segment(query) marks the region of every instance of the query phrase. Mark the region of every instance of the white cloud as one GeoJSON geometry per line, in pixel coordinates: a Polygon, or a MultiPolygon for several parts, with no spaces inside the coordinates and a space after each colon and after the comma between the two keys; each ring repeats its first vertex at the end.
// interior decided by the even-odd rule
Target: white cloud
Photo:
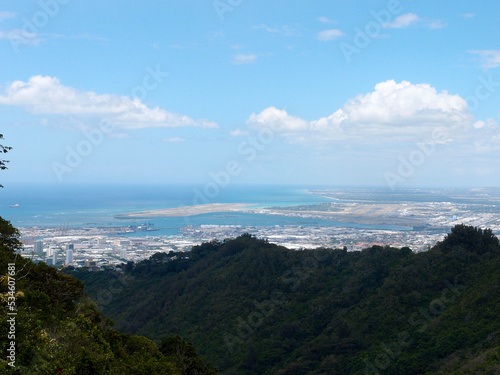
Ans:
{"type": "Polygon", "coordinates": [[[325,23],[333,23],[334,21],[329,19],[329,18],[322,16],[323,17],[318,17],[318,19],[316,19],[320,22],[325,23]]]}
{"type": "Polygon", "coordinates": [[[268,128],[284,136],[293,142],[299,142],[317,144],[324,144],[330,142],[378,143],[410,141],[424,134],[431,134],[434,128],[441,127],[450,131],[470,126],[472,122],[472,117],[467,108],[467,102],[458,95],[452,95],[445,91],[438,93],[436,89],[428,84],[412,84],[406,81],[400,83],[390,80],[376,85],[373,92],[359,95],[347,101],[344,106],[329,116],[312,121],[308,121],[288,114],[285,110],[270,107],[258,114],[252,114],[246,122],[250,127],[261,128],[268,128]]]}
{"type": "Polygon", "coordinates": [[[7,11],[0,11],[0,22],[5,21],[3,20],[14,18],[16,15],[16,13],[7,11]]]}
{"type": "Polygon", "coordinates": [[[246,64],[250,64],[255,62],[258,57],[256,54],[239,54],[234,56],[233,57],[233,64],[239,65],[246,64]]]}
{"type": "Polygon", "coordinates": [[[391,22],[387,23],[382,26],[385,28],[390,28],[399,29],[406,28],[413,25],[419,25],[426,28],[431,29],[439,29],[444,28],[448,25],[441,20],[437,19],[421,18],[416,14],[412,13],[408,13],[400,16],[396,18],[391,22]]]}
{"type": "Polygon", "coordinates": [[[158,107],[150,108],[136,98],[111,94],[98,94],[94,92],[82,91],[61,84],[58,78],[38,75],[31,77],[28,82],[16,81],[6,87],[3,95],[0,95],[0,104],[3,105],[24,107],[29,112],[42,115],[59,115],[87,117],[93,117],[97,116],[107,119],[117,126],[128,129],[134,129],[156,127],[178,127],[187,126],[211,128],[216,128],[218,124],[205,120],[196,120],[189,117],[168,112],[158,107]]]}
{"type": "Polygon", "coordinates": [[[0,29],[0,39],[6,39],[10,41],[13,46],[17,47],[20,45],[37,45],[44,40],[39,34],[29,33],[21,29],[12,29],[14,30],[2,31],[0,29]]]}
{"type": "Polygon", "coordinates": [[[473,125],[474,128],[477,129],[496,129],[498,125],[494,118],[490,118],[485,121],[479,120],[481,121],[476,121],[473,125]]]}
{"type": "Polygon", "coordinates": [[[416,22],[420,20],[420,19],[417,14],[409,13],[400,16],[395,19],[391,22],[383,25],[384,28],[405,28],[416,22]]]}
{"type": "Polygon", "coordinates": [[[281,34],[286,36],[290,36],[296,34],[296,31],[290,27],[285,25],[286,26],[278,27],[271,27],[267,25],[264,24],[256,26],[253,26],[253,29],[260,30],[264,30],[270,33],[281,34]]]}
{"type": "Polygon", "coordinates": [[[103,41],[109,41],[109,39],[103,37],[95,36],[85,33],[74,35],[69,35],[49,33],[34,33],[28,32],[22,29],[3,30],[5,31],[0,30],[0,39],[5,39],[10,41],[12,46],[16,50],[22,45],[38,45],[42,42],[48,39],[81,39],[103,41]]]}
{"type": "Polygon", "coordinates": [[[345,35],[341,30],[335,29],[331,29],[329,30],[325,30],[318,33],[317,38],[318,39],[322,41],[330,41],[338,38],[344,35],[345,35]]]}
{"type": "Polygon", "coordinates": [[[474,13],[465,13],[467,14],[463,14],[462,17],[468,19],[474,18],[475,17],[474,13]]]}
{"type": "Polygon", "coordinates": [[[166,138],[162,140],[163,142],[172,143],[181,143],[186,141],[186,139],[185,138],[177,137],[169,137],[171,138],[166,138]]]}
{"type": "Polygon", "coordinates": [[[500,66],[500,50],[471,50],[473,51],[469,51],[469,53],[475,54],[480,56],[482,68],[486,70],[500,66]]]}
{"type": "Polygon", "coordinates": [[[494,152],[493,157],[496,157],[500,149],[500,129],[499,124],[494,118],[490,118],[485,121],[476,121],[473,125],[472,131],[470,132],[466,144],[461,148],[475,154],[486,154],[490,152],[494,152]]]}
{"type": "Polygon", "coordinates": [[[249,132],[248,131],[242,130],[238,128],[238,129],[231,131],[230,130],[230,135],[233,136],[248,136],[249,134],[249,132]]]}
{"type": "Polygon", "coordinates": [[[441,29],[446,27],[447,25],[446,23],[441,20],[427,20],[425,24],[426,27],[430,29],[441,29]]]}
{"type": "Polygon", "coordinates": [[[307,130],[309,126],[308,122],[298,117],[291,116],[284,110],[280,110],[274,107],[270,107],[258,114],[252,114],[247,122],[252,125],[256,125],[258,127],[271,127],[285,133],[294,132],[298,132],[307,130]]]}

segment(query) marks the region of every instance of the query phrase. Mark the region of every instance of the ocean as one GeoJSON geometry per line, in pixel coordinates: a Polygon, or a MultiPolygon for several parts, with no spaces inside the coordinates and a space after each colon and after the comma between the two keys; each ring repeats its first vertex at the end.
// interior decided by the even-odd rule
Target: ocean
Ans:
{"type": "Polygon", "coordinates": [[[221,189],[213,199],[203,195],[203,200],[195,198],[198,192],[203,192],[203,186],[187,185],[129,185],[9,185],[0,191],[0,216],[12,222],[13,226],[104,226],[133,225],[147,221],[159,228],[176,228],[187,225],[214,224],[255,225],[270,225],[274,222],[279,223],[296,223],[297,221],[263,215],[235,214],[208,214],[185,218],[163,218],[132,220],[116,219],[116,215],[133,212],[188,206],[194,203],[236,203],[255,204],[255,207],[278,207],[325,202],[330,200],[311,193],[303,187],[289,186],[260,186],[238,185],[221,189]]]}
{"type": "Polygon", "coordinates": [[[17,227],[100,226],[115,226],[138,225],[148,223],[155,225],[156,231],[133,233],[134,236],[178,235],[181,227],[189,225],[238,225],[259,227],[281,225],[297,225],[310,226],[314,225],[374,229],[405,229],[396,227],[333,222],[326,220],[244,213],[215,213],[186,217],[177,217],[141,219],[117,219],[116,215],[135,212],[187,206],[199,203],[238,203],[252,204],[254,208],[280,207],[330,202],[332,200],[309,192],[318,187],[243,185],[232,185],[225,188],[220,188],[218,194],[209,199],[204,194],[202,202],[198,194],[203,191],[204,186],[186,185],[142,185],[138,184],[116,185],[96,185],[9,185],[0,191],[0,215],[17,227]]]}

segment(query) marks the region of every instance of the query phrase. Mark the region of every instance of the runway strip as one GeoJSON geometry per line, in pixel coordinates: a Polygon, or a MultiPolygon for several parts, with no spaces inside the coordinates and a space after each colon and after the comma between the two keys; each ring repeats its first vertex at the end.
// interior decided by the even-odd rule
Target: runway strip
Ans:
{"type": "Polygon", "coordinates": [[[121,219],[143,218],[164,217],[185,217],[211,213],[232,212],[239,211],[243,209],[252,207],[248,204],[230,203],[214,203],[212,204],[207,204],[191,206],[186,206],[174,208],[129,213],[117,215],[116,218],[121,219]]]}

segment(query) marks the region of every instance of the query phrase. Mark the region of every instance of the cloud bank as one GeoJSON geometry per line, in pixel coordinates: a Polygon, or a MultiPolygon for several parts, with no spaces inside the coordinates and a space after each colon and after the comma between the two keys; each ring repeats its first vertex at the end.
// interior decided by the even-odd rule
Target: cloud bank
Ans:
{"type": "Polygon", "coordinates": [[[55,77],[37,75],[30,78],[28,82],[16,81],[8,85],[0,97],[0,105],[15,106],[23,107],[28,112],[40,115],[52,115],[90,117],[97,117],[105,118],[113,122],[115,126],[127,129],[136,129],[158,127],[193,127],[214,128],[218,127],[216,123],[205,120],[197,120],[178,114],[171,113],[158,107],[150,108],[139,99],[111,94],[98,94],[94,92],[78,90],[64,85],[55,77]]]}
{"type": "Polygon", "coordinates": [[[247,121],[248,126],[255,128],[269,128],[292,142],[323,144],[331,142],[357,142],[367,144],[394,142],[407,142],[432,131],[438,127],[449,130],[451,134],[458,129],[463,129],[471,126],[473,118],[468,109],[466,100],[457,95],[452,95],[445,91],[439,92],[429,84],[413,84],[407,81],[397,83],[393,79],[377,84],[374,91],[366,94],[361,94],[349,100],[339,109],[329,116],[312,121],[307,121],[299,117],[290,115],[284,110],[270,107],[257,114],[252,114],[247,121]]]}

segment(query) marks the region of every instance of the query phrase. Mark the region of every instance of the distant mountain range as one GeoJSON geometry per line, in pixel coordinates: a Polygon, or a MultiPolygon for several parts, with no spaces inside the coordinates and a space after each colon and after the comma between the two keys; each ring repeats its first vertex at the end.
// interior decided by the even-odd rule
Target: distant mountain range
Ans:
{"type": "Polygon", "coordinates": [[[488,230],[459,225],[442,241],[426,252],[414,253],[408,248],[374,247],[358,252],[329,249],[293,251],[247,235],[221,242],[215,241],[196,246],[188,253],[160,253],[143,262],[125,264],[123,273],[113,271],[89,272],[84,269],[69,271],[85,283],[85,291],[98,302],[102,314],[115,320],[117,330],[145,336],[157,342],[167,336],[178,335],[195,346],[202,358],[216,366],[223,374],[288,374],[500,374],[500,247],[498,239],[488,230]]]}

